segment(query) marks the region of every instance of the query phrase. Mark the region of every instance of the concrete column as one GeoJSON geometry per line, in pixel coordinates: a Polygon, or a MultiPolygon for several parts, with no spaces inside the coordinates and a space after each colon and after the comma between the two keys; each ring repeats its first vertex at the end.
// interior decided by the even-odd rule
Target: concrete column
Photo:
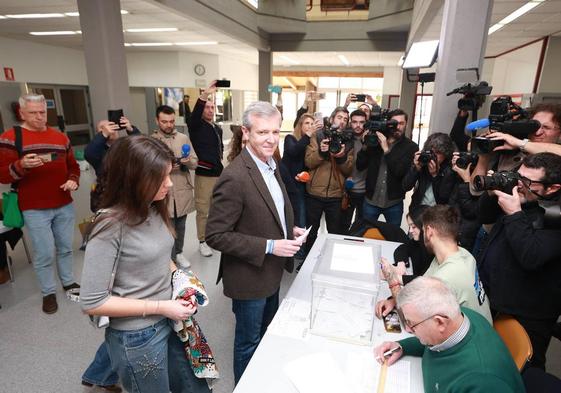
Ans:
{"type": "Polygon", "coordinates": [[[487,35],[493,4],[493,0],[446,0],[444,7],[438,54],[438,62],[435,83],[429,133],[440,132],[449,132],[457,112],[457,102],[458,96],[446,96],[447,93],[460,85],[456,80],[456,69],[478,67],[481,76],[483,60],[487,41],[487,35]]]}
{"type": "Polygon", "coordinates": [[[559,71],[561,68],[561,37],[549,36],[548,42],[543,62],[542,71],[536,93],[555,93],[559,94],[561,91],[561,81],[559,77],[559,71]]]}
{"type": "Polygon", "coordinates": [[[107,109],[124,109],[125,116],[130,112],[131,104],[127,67],[124,44],[123,28],[120,11],[120,0],[112,0],[95,1],[87,0],[77,0],[82,34],[82,39],[84,50],[94,124],[103,119],[107,118],[107,109]]]}
{"type": "Polygon", "coordinates": [[[265,51],[259,50],[258,57],[259,64],[258,75],[259,80],[258,81],[259,90],[258,93],[258,98],[260,101],[264,101],[271,102],[271,93],[269,93],[267,89],[268,85],[272,83],[272,63],[273,65],[272,52],[270,51],[265,51]]]}
{"type": "MultiPolygon", "coordinates": [[[[414,126],[414,113],[416,93],[417,86],[417,82],[409,82],[407,78],[407,72],[403,69],[401,80],[401,84],[399,104],[399,108],[405,111],[408,115],[408,122],[406,130],[406,135],[411,139],[413,124],[414,126]]],[[[409,70],[413,73],[417,73],[417,70],[409,70]]]]}

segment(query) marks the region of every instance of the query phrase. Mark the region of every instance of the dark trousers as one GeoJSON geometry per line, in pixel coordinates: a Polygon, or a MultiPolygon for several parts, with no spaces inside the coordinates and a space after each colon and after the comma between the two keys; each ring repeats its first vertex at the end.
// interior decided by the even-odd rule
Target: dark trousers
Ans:
{"type": "Polygon", "coordinates": [[[187,215],[179,217],[172,217],[172,222],[175,228],[176,236],[172,250],[171,258],[174,262],[176,259],[176,255],[182,253],[183,251],[185,232],[186,221],[187,215]]]}
{"type": "Polygon", "coordinates": [[[235,314],[236,322],[234,344],[234,372],[235,384],[237,384],[244,372],[268,326],[272,320],[278,308],[279,302],[279,291],[277,290],[274,294],[266,298],[260,299],[252,299],[246,300],[232,299],[232,310],[235,314]]]}
{"type": "Polygon", "coordinates": [[[365,193],[355,193],[349,190],[348,194],[350,198],[350,202],[349,207],[345,210],[341,210],[341,229],[340,229],[343,234],[348,234],[351,226],[355,221],[363,219],[363,205],[364,201],[365,193]],[[356,215],[354,222],[352,219],[356,209],[356,215]]]}
{"type": "Polygon", "coordinates": [[[517,320],[525,329],[531,341],[533,352],[532,359],[527,367],[536,367],[545,370],[546,356],[547,350],[558,318],[546,319],[534,319],[515,316],[517,320]]]}
{"type": "Polygon", "coordinates": [[[309,251],[315,242],[320,225],[322,214],[325,213],[326,226],[329,233],[342,234],[340,222],[341,218],[341,202],[342,198],[326,198],[314,197],[307,195],[306,198],[306,219],[307,225],[311,225],[312,228],[307,238],[306,245],[307,253],[309,251]]]}

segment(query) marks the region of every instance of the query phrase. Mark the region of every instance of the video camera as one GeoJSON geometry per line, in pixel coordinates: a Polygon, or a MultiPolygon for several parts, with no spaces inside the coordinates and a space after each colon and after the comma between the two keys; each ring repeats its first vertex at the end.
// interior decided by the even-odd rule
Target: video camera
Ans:
{"type": "Polygon", "coordinates": [[[341,149],[343,144],[353,140],[353,134],[352,129],[348,128],[343,130],[341,130],[336,126],[324,129],[324,133],[325,137],[329,139],[329,152],[335,154],[339,153],[341,149]]]}
{"type": "Polygon", "coordinates": [[[364,125],[364,129],[366,132],[364,140],[366,145],[369,147],[376,147],[379,145],[379,141],[376,132],[380,132],[388,138],[394,130],[397,129],[398,122],[395,120],[391,120],[391,111],[387,109],[382,109],[378,106],[374,106],[369,120],[364,125]]]}
{"type": "MultiPolygon", "coordinates": [[[[528,119],[528,112],[513,102],[511,96],[500,96],[491,103],[490,113],[488,118],[475,121],[469,124],[465,129],[473,131],[479,128],[489,127],[489,129],[509,134],[517,138],[522,139],[526,138],[532,133],[536,132],[541,126],[539,121],[528,119]]],[[[502,145],[503,141],[496,141],[483,137],[475,137],[472,142],[472,150],[481,153],[490,153],[497,147],[502,145]]]]}
{"type": "Polygon", "coordinates": [[[477,111],[481,106],[485,100],[485,96],[490,95],[492,90],[492,86],[489,86],[486,81],[482,81],[477,84],[472,85],[471,83],[467,83],[447,93],[447,96],[454,94],[462,94],[465,96],[458,100],[458,109],[462,110],[471,111],[477,111]]]}

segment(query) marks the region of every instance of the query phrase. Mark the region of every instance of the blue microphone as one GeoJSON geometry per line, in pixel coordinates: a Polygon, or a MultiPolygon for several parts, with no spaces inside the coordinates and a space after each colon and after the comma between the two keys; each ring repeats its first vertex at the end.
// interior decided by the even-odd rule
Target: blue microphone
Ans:
{"type": "Polygon", "coordinates": [[[490,123],[490,121],[488,118],[484,118],[484,119],[477,120],[470,123],[466,126],[466,129],[470,131],[476,130],[476,129],[489,127],[490,123]]]}
{"type": "Polygon", "coordinates": [[[354,182],[352,178],[348,178],[345,180],[344,187],[346,191],[347,191],[351,190],[354,186],[354,182]]]}
{"type": "Polygon", "coordinates": [[[189,144],[185,144],[183,145],[182,146],[182,157],[186,157],[190,154],[191,146],[189,144]]]}

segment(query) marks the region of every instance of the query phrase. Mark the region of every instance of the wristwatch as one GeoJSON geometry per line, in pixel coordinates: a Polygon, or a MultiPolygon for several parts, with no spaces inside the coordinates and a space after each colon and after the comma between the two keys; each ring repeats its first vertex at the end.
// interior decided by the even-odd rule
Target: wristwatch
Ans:
{"type": "Polygon", "coordinates": [[[525,148],[527,144],[530,141],[526,138],[524,139],[523,139],[522,143],[519,148],[522,152],[527,153],[525,148]]]}

